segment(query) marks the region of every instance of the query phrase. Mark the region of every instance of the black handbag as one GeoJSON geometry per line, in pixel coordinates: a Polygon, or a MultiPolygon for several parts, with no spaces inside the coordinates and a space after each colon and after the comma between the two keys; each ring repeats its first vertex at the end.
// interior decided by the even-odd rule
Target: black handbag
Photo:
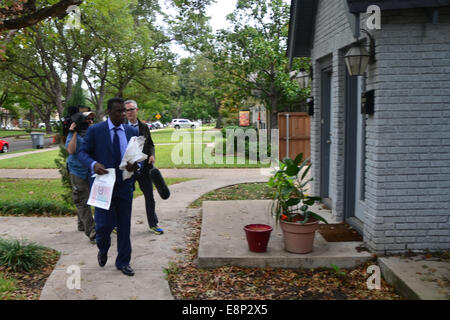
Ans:
{"type": "Polygon", "coordinates": [[[161,198],[164,200],[168,199],[170,196],[170,191],[159,169],[158,169],[152,165],[149,168],[149,172],[150,178],[161,198]]]}

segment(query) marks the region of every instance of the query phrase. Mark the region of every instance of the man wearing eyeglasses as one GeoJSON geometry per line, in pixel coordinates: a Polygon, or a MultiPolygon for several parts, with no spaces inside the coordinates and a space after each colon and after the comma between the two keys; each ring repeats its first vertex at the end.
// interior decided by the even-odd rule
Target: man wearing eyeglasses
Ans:
{"type": "Polygon", "coordinates": [[[147,161],[144,161],[143,165],[136,175],[136,178],[143,193],[145,198],[145,203],[147,218],[150,230],[153,233],[159,235],[163,234],[163,229],[158,227],[158,221],[155,209],[155,201],[154,199],[152,182],[150,178],[149,171],[155,162],[155,149],[153,141],[151,137],[150,131],[147,125],[138,119],[138,107],[136,101],[132,100],[125,101],[126,113],[128,121],[128,124],[138,129],[140,135],[145,137],[146,139],[142,152],[148,155],[147,161]]]}

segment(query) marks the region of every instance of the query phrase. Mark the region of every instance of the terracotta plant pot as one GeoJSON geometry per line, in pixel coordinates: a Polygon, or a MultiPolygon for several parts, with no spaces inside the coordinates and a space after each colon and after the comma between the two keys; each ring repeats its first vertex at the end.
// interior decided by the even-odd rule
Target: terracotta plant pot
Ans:
{"type": "Polygon", "coordinates": [[[271,226],[263,224],[249,224],[244,227],[249,248],[250,251],[257,252],[264,252],[266,251],[272,228],[271,226]]]}
{"type": "Polygon", "coordinates": [[[319,226],[319,220],[313,220],[304,224],[297,223],[293,222],[287,222],[280,219],[280,226],[283,232],[285,249],[286,251],[294,253],[307,253],[312,252],[315,233],[319,226]]]}

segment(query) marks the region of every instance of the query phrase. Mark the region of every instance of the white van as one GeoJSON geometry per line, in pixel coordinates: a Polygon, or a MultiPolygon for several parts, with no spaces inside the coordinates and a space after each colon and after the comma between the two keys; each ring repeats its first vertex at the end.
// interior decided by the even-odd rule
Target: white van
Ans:
{"type": "Polygon", "coordinates": [[[190,121],[191,120],[185,119],[173,119],[170,125],[176,129],[185,128],[190,128],[194,129],[198,127],[198,123],[190,121]]]}

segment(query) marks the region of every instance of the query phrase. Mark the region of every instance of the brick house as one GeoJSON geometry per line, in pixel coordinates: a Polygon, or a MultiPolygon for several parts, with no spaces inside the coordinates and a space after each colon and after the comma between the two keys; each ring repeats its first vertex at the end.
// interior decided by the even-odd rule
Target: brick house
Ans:
{"type": "Polygon", "coordinates": [[[372,0],[292,0],[288,52],[289,57],[310,57],[312,68],[312,94],[314,101],[314,113],[311,118],[311,154],[313,182],[312,193],[320,195],[338,220],[351,224],[362,234],[367,247],[374,252],[381,254],[428,250],[450,250],[450,0],[372,0]],[[363,40],[365,45],[374,44],[374,63],[369,64],[364,76],[349,76],[344,57],[357,40],[363,40]],[[371,16],[365,12],[371,4],[380,7],[381,29],[369,29],[367,21],[371,16]],[[370,101],[374,108],[370,112],[370,101]],[[361,108],[363,99],[365,108],[361,108]]]}

